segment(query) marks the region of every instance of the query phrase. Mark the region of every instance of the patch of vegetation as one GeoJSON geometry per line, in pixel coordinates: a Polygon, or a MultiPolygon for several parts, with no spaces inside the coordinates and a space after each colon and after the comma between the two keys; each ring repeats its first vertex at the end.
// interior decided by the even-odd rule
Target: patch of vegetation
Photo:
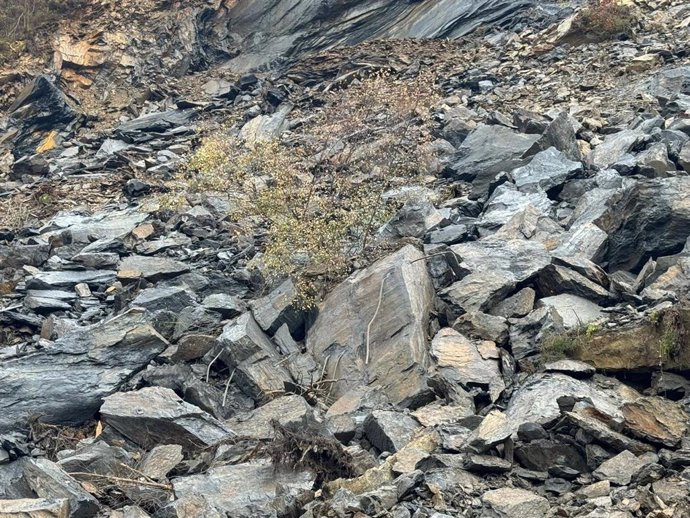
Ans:
{"type": "Polygon", "coordinates": [[[427,168],[428,159],[422,144],[430,140],[426,123],[430,115],[430,107],[437,101],[433,77],[421,76],[416,80],[398,80],[389,74],[379,74],[352,85],[345,90],[323,94],[325,107],[306,124],[298,142],[290,145],[278,141],[245,143],[233,138],[216,136],[206,139],[188,164],[185,175],[173,189],[182,198],[192,193],[224,193],[233,207],[231,217],[249,233],[263,236],[262,253],[254,263],[276,279],[291,275],[298,287],[303,305],[311,306],[326,286],[340,280],[352,270],[354,261],[364,265],[377,255],[376,231],[399,207],[401,200],[389,199],[383,194],[394,188],[418,182],[427,168]]]}
{"type": "Polygon", "coordinates": [[[636,20],[632,8],[628,5],[623,4],[618,0],[592,0],[589,5],[580,11],[573,23],[574,27],[580,32],[589,36],[596,40],[600,40],[611,39],[623,35],[631,35],[636,20]]]}
{"type": "Polygon", "coordinates": [[[653,321],[654,325],[660,329],[661,335],[658,342],[659,360],[661,366],[675,359],[680,353],[688,338],[688,332],[683,322],[680,311],[676,308],[671,308],[662,312],[655,312],[659,315],[653,321]]]}
{"type": "Polygon", "coordinates": [[[574,356],[580,349],[588,344],[591,340],[601,329],[598,323],[590,323],[586,325],[581,325],[574,329],[561,333],[552,332],[547,334],[542,338],[541,345],[541,356],[542,362],[548,362],[568,358],[574,356]]]}
{"type": "Polygon", "coordinates": [[[34,50],[41,46],[40,42],[59,21],[69,16],[77,9],[84,6],[85,0],[2,0],[2,6],[0,10],[0,58],[9,59],[27,50],[34,50]]]}
{"type": "Polygon", "coordinates": [[[351,456],[336,439],[320,436],[317,432],[306,427],[294,428],[284,427],[274,420],[272,424],[275,432],[275,438],[267,447],[267,452],[276,468],[283,467],[293,471],[297,468],[310,470],[317,476],[316,487],[320,487],[326,482],[341,478],[351,478],[358,475],[351,456]]]}

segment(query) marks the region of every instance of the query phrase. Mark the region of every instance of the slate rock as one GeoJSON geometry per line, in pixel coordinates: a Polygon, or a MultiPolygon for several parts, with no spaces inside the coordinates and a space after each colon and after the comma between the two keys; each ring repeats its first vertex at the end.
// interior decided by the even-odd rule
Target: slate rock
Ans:
{"type": "Polygon", "coordinates": [[[69,500],[65,498],[60,499],[26,498],[27,499],[4,500],[0,500],[0,516],[7,518],[67,518],[70,516],[69,505],[69,500]]]}
{"type": "MultiPolygon", "coordinates": [[[[543,269],[540,273],[537,282],[539,290],[544,296],[554,296],[562,294],[568,294],[583,298],[599,304],[607,305],[614,299],[607,289],[592,281],[586,277],[575,271],[565,267],[552,264],[543,269]]],[[[591,314],[595,312],[593,307],[589,307],[588,311],[591,314]]],[[[561,309],[567,313],[566,310],[561,303],[561,309]]],[[[566,302],[572,304],[577,299],[566,302]]],[[[565,302],[560,299],[555,302],[565,302]]]]}
{"type": "Polygon", "coordinates": [[[316,423],[314,412],[304,398],[298,395],[287,395],[275,399],[254,410],[248,415],[238,415],[224,422],[238,435],[263,440],[269,440],[275,438],[274,422],[284,427],[295,429],[303,429],[309,425],[316,423]]]}
{"type": "Polygon", "coordinates": [[[298,340],[303,339],[305,334],[305,313],[297,307],[298,292],[292,280],[288,279],[266,296],[254,301],[250,304],[254,318],[264,331],[273,336],[281,326],[286,324],[292,336],[298,340]]]}
{"type": "Polygon", "coordinates": [[[582,164],[569,159],[561,152],[552,147],[536,154],[526,166],[520,167],[512,171],[511,175],[519,191],[533,193],[543,191],[548,192],[561,187],[568,180],[582,172],[582,164]]]}
{"type": "Polygon", "coordinates": [[[395,253],[354,274],[332,290],[319,307],[319,314],[307,335],[306,348],[322,366],[327,379],[340,379],[332,388],[332,397],[338,398],[368,379],[375,379],[384,394],[394,403],[408,405],[415,401],[430,399],[425,377],[426,368],[430,364],[427,348],[426,332],[433,301],[433,287],[421,252],[409,245],[395,253]],[[369,329],[369,357],[367,363],[367,329],[369,329]]]}
{"type": "Polygon", "coordinates": [[[26,480],[32,490],[42,499],[67,499],[69,503],[69,518],[90,518],[96,515],[100,509],[99,503],[93,496],[83,489],[79,483],[54,463],[46,459],[28,459],[24,464],[24,472],[26,480]]]}
{"type": "Polygon", "coordinates": [[[136,391],[113,394],[105,399],[100,411],[103,421],[114,428],[123,435],[142,447],[151,448],[159,444],[178,444],[188,451],[198,450],[216,443],[233,435],[232,431],[208,414],[197,407],[185,402],[169,389],[161,387],[148,387],[136,391]]]}
{"type": "MultiPolygon", "coordinates": [[[[476,225],[483,229],[494,230],[508,223],[512,219],[524,211],[531,208],[537,213],[544,216],[549,214],[552,208],[553,203],[548,197],[546,193],[540,190],[533,192],[523,192],[518,190],[513,184],[506,183],[499,186],[494,190],[486,204],[483,212],[476,225]]],[[[516,236],[508,236],[513,238],[516,236]]]]}
{"type": "MultiPolygon", "coordinates": [[[[517,447],[515,451],[515,457],[522,466],[528,469],[536,471],[547,471],[554,466],[562,466],[574,470],[576,474],[588,471],[586,462],[582,454],[578,448],[572,445],[546,439],[538,439],[517,447]]],[[[556,476],[562,476],[562,474],[556,476]]]]}
{"type": "Polygon", "coordinates": [[[218,312],[225,318],[234,318],[240,315],[246,311],[246,304],[239,298],[232,295],[221,293],[208,295],[202,302],[202,305],[207,309],[218,312]]]}
{"type": "Polygon", "coordinates": [[[93,289],[97,289],[102,286],[114,282],[116,273],[108,270],[98,270],[88,271],[52,271],[40,272],[27,280],[26,287],[31,290],[50,290],[60,288],[74,289],[75,285],[82,283],[89,285],[93,289]]]}
{"type": "Polygon", "coordinates": [[[473,473],[480,473],[484,474],[489,473],[506,473],[512,469],[512,463],[502,458],[486,455],[468,454],[465,459],[464,464],[465,469],[473,473]]]}
{"type": "Polygon", "coordinates": [[[473,182],[473,197],[480,198],[488,193],[489,185],[496,174],[502,171],[510,171],[525,164],[529,160],[523,156],[540,137],[536,135],[519,133],[505,126],[480,124],[472,131],[458,148],[458,157],[455,163],[450,166],[456,179],[473,182]]]}
{"type": "Polygon", "coordinates": [[[633,435],[642,439],[669,447],[677,446],[688,430],[688,415],[678,403],[670,401],[665,398],[652,396],[640,398],[634,401],[625,403],[622,408],[625,426],[633,435]]]}
{"type": "Polygon", "coordinates": [[[563,293],[564,294],[541,298],[538,302],[538,306],[549,307],[559,315],[565,329],[571,330],[580,328],[603,318],[604,314],[601,307],[585,298],[574,295],[563,293]]]}
{"type": "Polygon", "coordinates": [[[522,489],[507,488],[507,487],[485,492],[481,498],[482,502],[488,509],[487,517],[492,516],[498,518],[543,518],[549,510],[550,506],[547,499],[529,491],[522,489]]]}
{"type": "Polygon", "coordinates": [[[408,415],[396,411],[378,410],[374,410],[366,419],[364,423],[364,431],[368,441],[380,451],[393,453],[397,452],[410,442],[416,430],[420,428],[419,424],[415,419],[408,415]]]}
{"type": "Polygon", "coordinates": [[[290,375],[284,366],[280,364],[280,357],[276,347],[255,321],[250,313],[245,313],[224,327],[222,333],[218,339],[219,354],[215,349],[208,354],[219,355],[221,361],[235,371],[236,382],[243,392],[257,401],[261,401],[268,398],[270,394],[282,391],[286,382],[292,382],[290,375]]]}
{"type": "Polygon", "coordinates": [[[143,457],[138,467],[139,471],[151,479],[160,481],[165,480],[169,472],[173,470],[183,459],[182,446],[175,444],[169,444],[165,445],[160,445],[156,446],[143,457]]]}
{"type": "Polygon", "coordinates": [[[523,317],[530,313],[534,307],[535,295],[536,295],[534,289],[528,287],[522,289],[513,295],[505,299],[494,307],[491,311],[491,314],[506,318],[523,317]]]}
{"type": "Polygon", "coordinates": [[[177,276],[190,270],[189,265],[169,258],[148,256],[139,256],[134,255],[124,258],[120,263],[118,270],[118,277],[126,279],[136,279],[142,277],[153,282],[177,276]]]}
{"type": "Polygon", "coordinates": [[[633,475],[641,468],[645,465],[654,461],[646,456],[637,456],[626,450],[602,463],[593,473],[594,477],[600,480],[608,480],[614,485],[624,486],[629,484],[633,475]]]}
{"type": "Polygon", "coordinates": [[[131,303],[131,307],[141,307],[153,312],[161,310],[168,310],[176,313],[195,303],[191,293],[187,290],[179,287],[156,287],[142,290],[131,303]]]}
{"type": "Polygon", "coordinates": [[[436,209],[432,203],[426,200],[413,199],[405,203],[403,207],[379,230],[379,234],[386,239],[399,239],[407,237],[421,238],[428,232],[437,228],[444,222],[444,218],[441,212],[436,209]]]}
{"type": "Polygon", "coordinates": [[[592,366],[586,363],[575,360],[565,359],[549,362],[544,365],[544,372],[558,372],[563,373],[575,378],[582,379],[590,378],[592,376],[596,373],[596,369],[592,366]]]}
{"type": "Polygon", "coordinates": [[[589,155],[588,160],[594,165],[603,169],[608,168],[620,161],[629,153],[636,150],[648,141],[650,137],[638,130],[625,130],[607,136],[589,155]]]}
{"type": "Polygon", "coordinates": [[[46,422],[62,424],[79,424],[91,418],[98,411],[102,398],[118,390],[133,374],[142,369],[167,346],[167,342],[148,324],[146,315],[138,312],[130,312],[125,315],[90,327],[75,329],[56,341],[50,347],[27,356],[23,356],[0,363],[0,403],[5,409],[0,418],[0,433],[13,430],[29,416],[38,413],[42,414],[46,422]]]}

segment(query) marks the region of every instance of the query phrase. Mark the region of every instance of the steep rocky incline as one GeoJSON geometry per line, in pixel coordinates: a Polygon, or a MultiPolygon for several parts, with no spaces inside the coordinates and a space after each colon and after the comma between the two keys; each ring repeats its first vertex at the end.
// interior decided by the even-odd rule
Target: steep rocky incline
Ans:
{"type": "MultiPolygon", "coordinates": [[[[686,518],[690,509],[690,5],[677,0],[627,1],[635,18],[626,35],[600,40],[578,27],[579,2],[555,7],[516,1],[376,1],[166,2],[125,0],[117,10],[110,2],[93,2],[83,18],[66,21],[56,39],[51,73],[27,59],[4,91],[8,96],[0,133],[0,516],[42,518],[392,517],[397,518],[686,518]],[[314,307],[300,303],[300,278],[272,275],[265,264],[269,234],[263,226],[242,226],[233,211],[237,193],[192,189],[201,173],[187,165],[210,136],[247,151],[273,141],[293,159],[326,168],[322,155],[303,157],[308,149],[330,150],[331,142],[310,125],[342,109],[348,95],[373,77],[383,85],[423,85],[430,105],[404,104],[412,136],[392,141],[420,152],[413,176],[381,194],[394,208],[371,238],[374,255],[350,257],[346,273],[311,272],[327,289],[314,307]]],[[[372,94],[368,111],[357,112],[355,125],[380,120],[396,100],[372,94]]],[[[375,127],[352,153],[384,145],[397,128],[375,127]]],[[[267,167],[249,175],[257,195],[281,180],[267,167]]],[[[352,176],[362,183],[384,165],[376,163],[352,176]]],[[[295,192],[319,170],[300,170],[295,192]]]]}

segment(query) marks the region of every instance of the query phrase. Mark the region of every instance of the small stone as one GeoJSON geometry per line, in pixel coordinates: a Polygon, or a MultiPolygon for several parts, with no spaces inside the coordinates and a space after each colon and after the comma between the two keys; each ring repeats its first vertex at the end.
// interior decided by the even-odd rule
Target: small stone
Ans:
{"type": "Polygon", "coordinates": [[[386,451],[392,453],[397,452],[410,442],[415,432],[420,426],[416,420],[408,415],[393,411],[378,410],[371,413],[364,422],[364,431],[369,442],[382,452],[386,451]]]}
{"type": "Polygon", "coordinates": [[[183,460],[182,446],[174,444],[160,445],[155,447],[143,457],[138,470],[148,477],[160,481],[165,479],[169,472],[173,469],[183,460]]]}
{"type": "Polygon", "coordinates": [[[80,283],[76,285],[75,286],[75,291],[80,298],[87,298],[91,296],[92,294],[88,284],[84,283],[80,283]]]}

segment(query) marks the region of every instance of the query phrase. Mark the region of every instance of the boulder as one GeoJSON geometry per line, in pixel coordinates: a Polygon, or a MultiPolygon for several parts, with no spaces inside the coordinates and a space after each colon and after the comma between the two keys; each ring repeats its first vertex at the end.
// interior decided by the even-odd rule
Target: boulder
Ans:
{"type": "Polygon", "coordinates": [[[232,431],[214,418],[197,407],[185,402],[170,389],[161,387],[147,387],[137,391],[113,394],[105,399],[100,411],[103,421],[137,444],[145,448],[151,448],[159,444],[178,444],[188,451],[195,451],[216,443],[233,435],[232,431]]]}
{"type": "Polygon", "coordinates": [[[379,230],[379,234],[386,239],[398,239],[408,237],[421,238],[428,232],[434,230],[445,221],[447,222],[440,211],[436,209],[430,201],[419,199],[414,199],[405,203],[403,207],[379,230]]]}
{"type": "Polygon", "coordinates": [[[89,285],[90,288],[97,289],[114,281],[116,274],[114,271],[104,270],[88,270],[84,271],[52,271],[40,272],[28,279],[26,285],[28,289],[39,290],[52,290],[60,288],[65,288],[73,290],[76,285],[83,283],[89,285]]]}
{"type": "Polygon", "coordinates": [[[494,230],[506,224],[514,217],[527,209],[532,209],[540,215],[548,215],[552,207],[553,203],[544,192],[540,190],[532,192],[524,192],[517,190],[513,184],[506,183],[497,187],[487,202],[484,211],[478,221],[478,226],[485,229],[494,230]]]}
{"type": "Polygon", "coordinates": [[[624,130],[607,136],[602,143],[597,146],[588,156],[588,160],[597,167],[604,169],[609,168],[626,157],[631,152],[636,150],[647,142],[649,138],[646,134],[638,130],[624,130]]]}
{"type": "Polygon", "coordinates": [[[365,419],[364,426],[364,432],[368,441],[380,451],[392,453],[397,452],[410,442],[416,430],[420,428],[420,424],[411,416],[396,411],[376,410],[365,419]]]}
{"type": "Polygon", "coordinates": [[[506,487],[485,492],[481,498],[482,502],[489,510],[487,516],[492,516],[498,518],[544,518],[549,510],[550,506],[547,499],[529,491],[522,489],[508,488],[506,487]]]}
{"type": "Polygon", "coordinates": [[[131,303],[131,307],[141,307],[146,309],[151,312],[162,310],[173,311],[171,312],[178,313],[188,306],[194,305],[194,300],[192,294],[186,289],[179,287],[158,287],[154,288],[148,288],[141,291],[131,303]]]}
{"type": "Polygon", "coordinates": [[[190,270],[189,265],[169,258],[148,256],[139,256],[133,255],[121,260],[118,271],[118,277],[122,279],[136,279],[142,277],[153,282],[177,276],[190,270]]]}
{"type": "Polygon", "coordinates": [[[315,422],[314,410],[308,404],[303,397],[296,395],[288,395],[277,398],[254,410],[248,415],[239,415],[224,422],[238,435],[263,440],[268,440],[274,438],[275,434],[273,423],[277,423],[282,426],[299,429],[305,427],[309,424],[315,422]]]}
{"type": "MultiPolygon", "coordinates": [[[[563,266],[552,264],[543,269],[538,276],[537,283],[538,289],[542,296],[550,297],[553,302],[553,297],[562,294],[568,294],[600,304],[607,305],[614,299],[607,289],[592,281],[578,272],[563,266]]],[[[569,301],[571,304],[578,299],[573,299],[569,301]]],[[[590,313],[594,308],[590,307],[590,313]]]]}
{"type": "Polygon", "coordinates": [[[552,147],[536,154],[528,164],[512,171],[511,175],[519,191],[533,193],[544,191],[548,193],[553,190],[561,188],[565,182],[583,171],[582,163],[568,159],[565,154],[552,147]]]}
{"type": "Polygon", "coordinates": [[[70,518],[69,505],[69,500],[65,498],[59,499],[47,499],[39,498],[35,499],[27,498],[28,499],[0,500],[0,516],[7,518],[70,518]]]}
{"type": "Polygon", "coordinates": [[[549,297],[544,297],[538,301],[538,306],[543,306],[552,308],[559,316],[565,329],[569,330],[574,329],[578,329],[602,318],[603,314],[600,306],[584,298],[569,294],[562,294],[549,297]]]}
{"type": "Polygon", "coordinates": [[[662,397],[650,396],[641,398],[624,404],[622,408],[625,428],[633,435],[647,441],[660,444],[669,447],[676,447],[684,436],[688,428],[688,415],[679,404],[662,397]]]}
{"type": "Polygon", "coordinates": [[[325,299],[319,308],[319,314],[308,333],[306,343],[308,351],[321,363],[325,378],[339,380],[333,387],[332,396],[338,398],[361,384],[375,383],[392,402],[405,405],[429,397],[424,374],[429,363],[426,334],[429,315],[433,302],[433,287],[421,252],[409,245],[395,253],[354,274],[335,288],[325,299]]]}
{"type": "Polygon", "coordinates": [[[288,279],[266,296],[251,302],[252,313],[257,323],[270,335],[274,335],[281,326],[287,325],[291,335],[297,340],[301,340],[305,334],[305,312],[301,311],[296,307],[298,294],[297,290],[292,280],[288,279]]]}
{"type": "Polygon", "coordinates": [[[146,315],[140,312],[131,311],[126,314],[106,322],[83,328],[77,328],[56,341],[50,347],[0,363],[0,405],[5,409],[0,417],[0,433],[12,430],[31,415],[40,414],[46,422],[64,424],[79,424],[91,418],[97,412],[103,398],[115,392],[137,372],[145,368],[149,361],[165,350],[167,343],[148,323],[146,315]]]}
{"type": "Polygon", "coordinates": [[[277,349],[268,336],[264,333],[250,313],[245,313],[224,327],[222,333],[218,339],[218,347],[212,350],[208,355],[219,356],[220,360],[233,370],[237,386],[256,401],[267,400],[271,394],[282,391],[286,382],[291,383],[292,379],[288,371],[280,362],[280,356],[277,349]]]}
{"type": "Polygon", "coordinates": [[[530,158],[525,158],[525,154],[538,139],[539,135],[519,133],[505,126],[480,124],[472,131],[458,148],[458,158],[450,167],[457,179],[473,182],[473,196],[479,198],[486,195],[489,190],[489,186],[495,175],[502,171],[510,171],[527,163],[530,158]]]}
{"type": "Polygon", "coordinates": [[[515,294],[507,298],[498,304],[491,310],[491,314],[507,318],[523,317],[530,313],[534,307],[535,295],[535,291],[531,288],[527,287],[519,291],[515,294]]]}
{"type": "Polygon", "coordinates": [[[608,480],[613,484],[621,486],[628,485],[636,472],[645,465],[655,461],[647,455],[651,454],[645,454],[639,457],[626,450],[611,458],[602,463],[593,473],[594,477],[600,480],[608,480]]]}

